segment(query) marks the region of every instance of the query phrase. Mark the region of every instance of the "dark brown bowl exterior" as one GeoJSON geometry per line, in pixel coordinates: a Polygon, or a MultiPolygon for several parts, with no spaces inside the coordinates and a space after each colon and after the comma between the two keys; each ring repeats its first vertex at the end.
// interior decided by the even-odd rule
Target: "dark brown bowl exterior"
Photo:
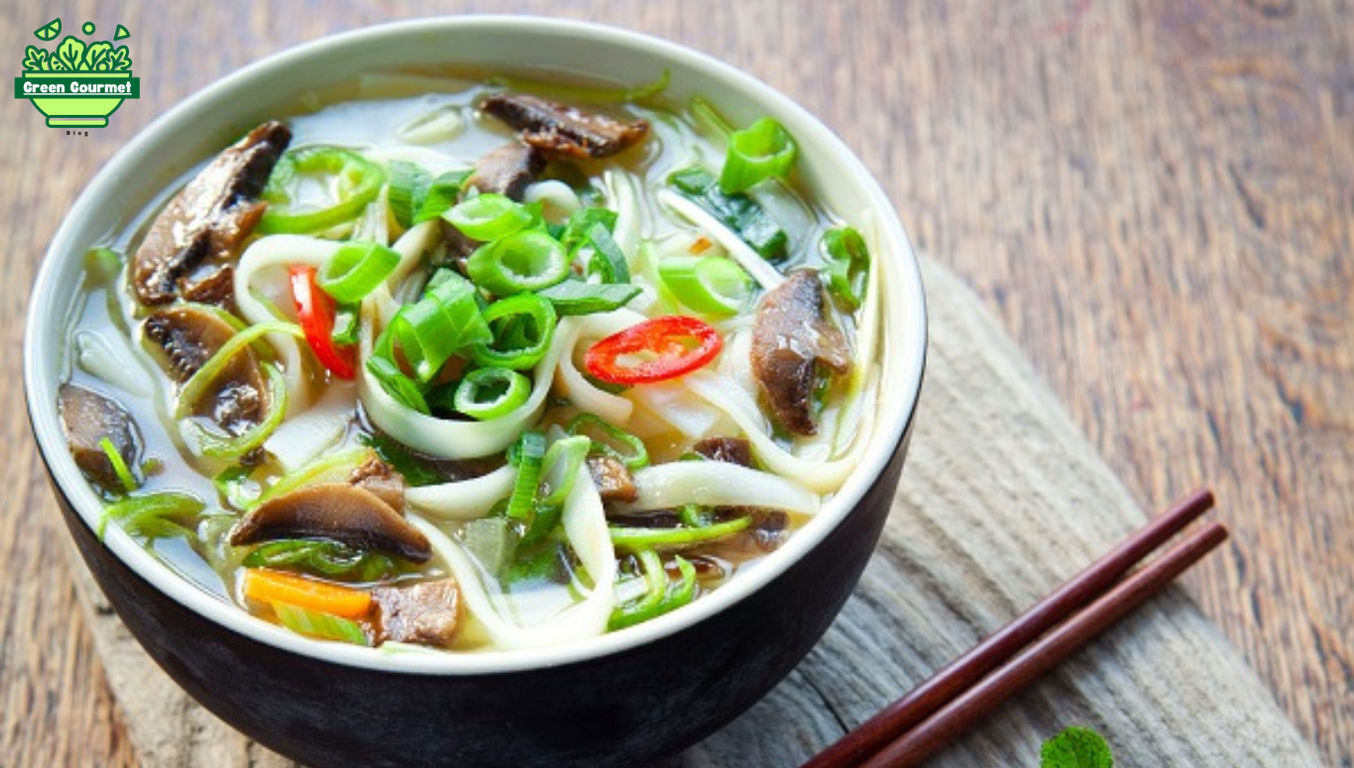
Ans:
{"type": "Polygon", "coordinates": [[[783,679],[823,635],[856,584],[878,540],[898,485],[912,426],[911,419],[884,470],[855,507],[820,544],[761,589],[707,619],[654,642],[613,654],[544,669],[463,676],[376,671],[323,661],[258,642],[191,611],[136,574],[100,542],[53,480],[65,521],[86,564],[119,616],[154,660],[194,698],[231,725],[274,751],[316,768],[408,766],[596,768],[640,767],[691,745],[735,719],[783,679]]]}

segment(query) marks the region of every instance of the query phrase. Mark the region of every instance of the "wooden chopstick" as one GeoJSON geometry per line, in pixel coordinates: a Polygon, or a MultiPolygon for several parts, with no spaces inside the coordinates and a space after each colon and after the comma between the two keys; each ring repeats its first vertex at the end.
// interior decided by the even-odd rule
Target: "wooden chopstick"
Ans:
{"type": "MultiPolygon", "coordinates": [[[[1078,627],[1095,626],[1096,616],[1089,611],[1046,638],[981,686],[973,687],[984,677],[1042,635],[1100,596],[1142,559],[1209,509],[1214,501],[1211,493],[1203,489],[1190,494],[992,636],[959,658],[905,696],[804,764],[802,768],[845,768],[849,766],[884,766],[899,768],[912,763],[866,761],[887,746],[889,755],[897,748],[904,754],[918,754],[915,739],[931,732],[956,733],[955,722],[941,720],[940,709],[950,713],[957,702],[969,700],[974,691],[989,690],[1021,663],[1028,665],[1030,654],[1060,636],[1068,653],[1107,627],[1106,623],[1089,636],[1080,637],[1078,627]],[[890,747],[890,742],[919,724],[923,726],[890,747]]],[[[1102,616],[1114,609],[1115,621],[1227,537],[1225,529],[1216,523],[1143,570],[1094,604],[1102,616]],[[1111,594],[1137,601],[1122,607],[1117,603],[1105,604],[1111,594]],[[1143,584],[1153,589],[1139,595],[1143,584]]],[[[1060,657],[1037,656],[1040,672],[1056,664],[1060,657]]],[[[1002,696],[986,704],[990,708],[1016,690],[1001,688],[1002,696]]],[[[923,742],[933,749],[940,743],[923,742]]]]}

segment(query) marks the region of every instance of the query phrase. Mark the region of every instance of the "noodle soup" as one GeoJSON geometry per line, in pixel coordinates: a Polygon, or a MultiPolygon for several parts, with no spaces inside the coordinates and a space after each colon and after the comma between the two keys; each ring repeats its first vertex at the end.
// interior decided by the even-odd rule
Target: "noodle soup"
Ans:
{"type": "Polygon", "coordinates": [[[623,92],[516,82],[392,76],[367,79],[327,107],[259,125],[150,210],[140,227],[89,253],[59,405],[75,460],[105,500],[104,524],[120,526],[187,579],[244,610],[306,636],[362,645],[466,651],[547,646],[621,630],[683,607],[727,582],[790,538],[842,484],[863,455],[878,387],[878,279],[863,235],[807,196],[797,183],[795,139],[772,119],[732,127],[705,102],[669,103],[659,83],[623,92]]]}

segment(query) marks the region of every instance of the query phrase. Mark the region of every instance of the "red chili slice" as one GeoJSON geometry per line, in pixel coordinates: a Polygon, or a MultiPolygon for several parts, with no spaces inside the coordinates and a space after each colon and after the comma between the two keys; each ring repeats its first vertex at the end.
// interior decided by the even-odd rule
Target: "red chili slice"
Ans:
{"type": "Polygon", "coordinates": [[[307,265],[294,265],[289,270],[292,292],[299,322],[310,347],[321,363],[338,378],[350,380],[356,376],[356,345],[337,346],[332,339],[335,311],[334,300],[318,287],[316,280],[317,268],[307,265]]]}
{"type": "Polygon", "coordinates": [[[628,385],[658,382],[687,374],[709,363],[722,349],[723,341],[714,328],[696,318],[684,316],[665,316],[646,321],[597,342],[586,352],[585,367],[593,377],[609,383],[628,385]],[[625,356],[645,357],[634,361],[624,360],[625,356]]]}

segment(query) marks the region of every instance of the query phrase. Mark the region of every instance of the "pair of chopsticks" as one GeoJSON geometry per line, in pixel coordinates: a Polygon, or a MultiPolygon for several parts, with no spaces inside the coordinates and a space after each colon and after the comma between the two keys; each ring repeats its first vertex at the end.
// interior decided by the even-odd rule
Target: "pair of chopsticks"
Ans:
{"type": "Polygon", "coordinates": [[[1216,520],[1200,528],[1164,554],[1126,577],[1130,570],[1214,505],[1212,492],[1201,489],[1185,497],[1047,597],[903,697],[804,764],[801,768],[910,768],[921,763],[1028,683],[1043,675],[1115,624],[1227,539],[1227,529],[1216,520]]]}

